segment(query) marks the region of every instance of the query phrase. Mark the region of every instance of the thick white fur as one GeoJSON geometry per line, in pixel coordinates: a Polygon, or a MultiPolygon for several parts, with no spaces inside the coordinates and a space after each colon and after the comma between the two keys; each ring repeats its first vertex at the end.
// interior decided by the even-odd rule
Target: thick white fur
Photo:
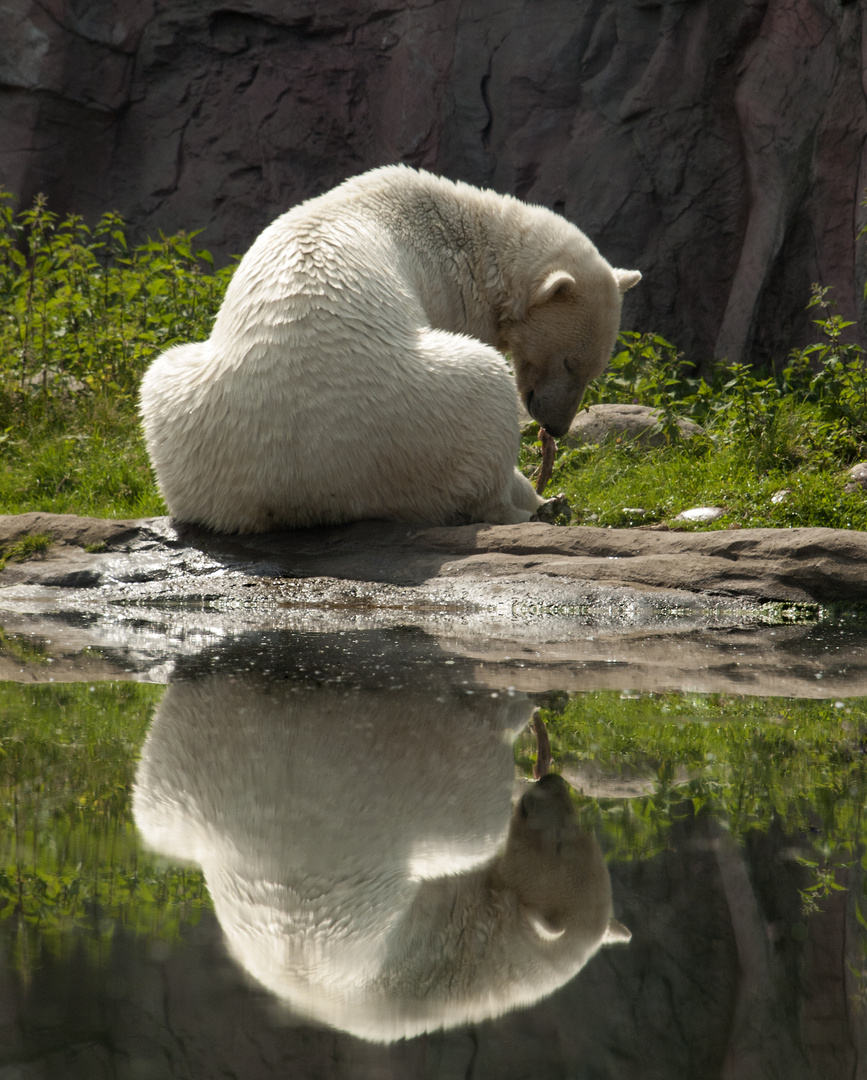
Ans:
{"type": "Polygon", "coordinates": [[[259,237],[237,268],[208,341],[174,347],[155,359],[141,386],[141,412],[148,449],[166,502],[173,516],[220,530],[246,532],[368,519],[449,524],[464,521],[509,523],[527,520],[542,501],[515,467],[519,436],[515,379],[530,412],[556,436],[568,427],[588,382],[605,368],[617,334],[622,292],[641,277],[636,271],[613,271],[582,232],[550,211],[401,166],[388,166],[357,177],[281,216],[259,237]],[[511,351],[515,375],[501,352],[511,351]]]}
{"type": "Polygon", "coordinates": [[[199,683],[170,686],[157,712],[139,764],[134,797],[135,820],[149,844],[170,856],[201,864],[230,950],[246,970],[300,1014],[371,1040],[386,1041],[493,1016],[536,1000],[564,985],[606,941],[628,940],[628,931],[612,920],[610,881],[596,840],[577,826],[563,781],[531,785],[513,812],[513,739],[532,711],[523,696],[440,696],[406,688],[374,693],[342,687],[306,689],[279,682],[267,685],[215,676],[199,683]]]}

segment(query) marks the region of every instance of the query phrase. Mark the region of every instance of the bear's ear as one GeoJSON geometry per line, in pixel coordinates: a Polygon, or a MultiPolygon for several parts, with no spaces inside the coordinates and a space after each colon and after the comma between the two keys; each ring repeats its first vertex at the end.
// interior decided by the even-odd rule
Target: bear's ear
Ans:
{"type": "Polygon", "coordinates": [[[550,919],[546,918],[538,911],[525,909],[525,914],[530,925],[533,930],[541,940],[548,942],[557,940],[565,934],[565,927],[557,928],[550,919]]]}
{"type": "Polygon", "coordinates": [[[603,940],[603,944],[612,944],[616,943],[627,944],[631,939],[632,935],[630,930],[624,925],[615,919],[611,919],[605,933],[603,940]]]}
{"type": "Polygon", "coordinates": [[[614,275],[621,293],[625,292],[636,285],[642,279],[642,275],[640,271],[635,270],[613,269],[614,275]]]}
{"type": "Polygon", "coordinates": [[[534,307],[546,303],[558,293],[576,285],[575,279],[567,271],[557,270],[549,273],[531,298],[529,306],[534,307]]]}

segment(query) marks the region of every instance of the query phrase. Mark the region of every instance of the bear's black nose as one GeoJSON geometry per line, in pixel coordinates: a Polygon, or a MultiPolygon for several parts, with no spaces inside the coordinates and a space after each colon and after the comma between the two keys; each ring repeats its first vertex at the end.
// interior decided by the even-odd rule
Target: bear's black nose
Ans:
{"type": "Polygon", "coordinates": [[[543,425],[548,433],[553,439],[558,440],[564,436],[568,430],[568,425],[546,423],[543,425]]]}

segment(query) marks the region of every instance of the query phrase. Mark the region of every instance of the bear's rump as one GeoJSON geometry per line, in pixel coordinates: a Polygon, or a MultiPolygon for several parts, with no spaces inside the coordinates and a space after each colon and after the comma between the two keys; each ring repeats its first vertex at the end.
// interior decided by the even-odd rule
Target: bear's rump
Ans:
{"type": "Polygon", "coordinates": [[[418,522],[468,520],[507,487],[518,445],[517,402],[513,378],[503,358],[494,350],[470,338],[429,329],[404,334],[399,346],[386,334],[353,332],[352,322],[331,323],[319,334],[309,332],[269,347],[246,340],[249,361],[230,369],[208,353],[209,345],[187,347],[191,352],[164,361],[160,395],[174,394],[173,409],[144,409],[149,442],[170,510],[175,516],[231,531],[262,531],[286,525],[333,523],[369,518],[418,522]],[[220,374],[199,395],[194,371],[184,371],[184,362],[221,368],[220,374]]]}

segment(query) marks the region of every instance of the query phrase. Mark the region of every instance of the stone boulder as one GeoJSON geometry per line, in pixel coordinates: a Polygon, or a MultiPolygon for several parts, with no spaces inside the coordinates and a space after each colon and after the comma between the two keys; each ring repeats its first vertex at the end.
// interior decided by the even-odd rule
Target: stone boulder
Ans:
{"type": "Polygon", "coordinates": [[[853,493],[859,491],[867,492],[867,462],[859,462],[852,466],[848,471],[849,480],[844,486],[844,490],[848,493],[853,493]]]}
{"type": "MultiPolygon", "coordinates": [[[[651,407],[633,404],[596,404],[580,411],[573,422],[567,435],[560,441],[562,446],[573,446],[583,444],[599,444],[617,439],[638,443],[643,446],[654,447],[665,445],[667,440],[664,431],[656,430],[659,420],[659,411],[651,407]]],[[[677,426],[682,438],[687,439],[704,431],[700,425],[685,419],[678,419],[677,426]]]]}

